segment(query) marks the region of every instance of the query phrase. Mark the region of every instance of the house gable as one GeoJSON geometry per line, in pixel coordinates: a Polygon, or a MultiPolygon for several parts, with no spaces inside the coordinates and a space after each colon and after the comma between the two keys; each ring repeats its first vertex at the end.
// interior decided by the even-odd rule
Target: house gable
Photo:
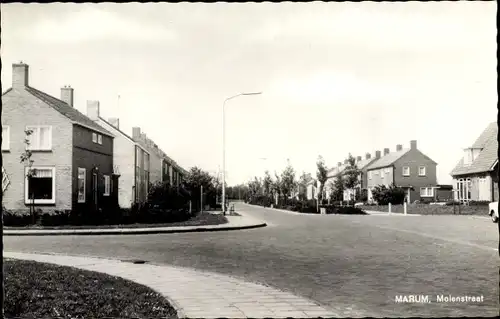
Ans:
{"type": "Polygon", "coordinates": [[[394,171],[394,182],[397,186],[406,187],[412,186],[416,189],[427,186],[435,186],[437,183],[437,163],[417,149],[412,149],[393,163],[394,171]],[[409,167],[409,176],[403,176],[403,167],[409,167]],[[425,175],[420,177],[419,171],[419,167],[425,167],[425,175]]]}
{"type": "Polygon", "coordinates": [[[463,175],[482,173],[491,171],[494,165],[498,160],[498,143],[497,138],[498,130],[498,126],[496,122],[488,124],[488,126],[476,140],[470,149],[481,149],[480,153],[477,156],[471,163],[465,165],[465,160],[463,156],[449,175],[455,177],[463,175]]]}

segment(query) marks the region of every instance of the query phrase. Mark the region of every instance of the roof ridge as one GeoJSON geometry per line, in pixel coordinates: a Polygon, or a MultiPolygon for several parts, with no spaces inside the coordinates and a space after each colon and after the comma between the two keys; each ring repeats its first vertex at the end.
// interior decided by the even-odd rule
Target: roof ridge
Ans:
{"type": "Polygon", "coordinates": [[[81,112],[64,101],[57,98],[49,94],[30,86],[25,86],[26,91],[31,94],[36,98],[41,100],[74,123],[74,124],[86,127],[104,134],[109,136],[113,136],[113,134],[97,124],[97,123],[81,112]]]}

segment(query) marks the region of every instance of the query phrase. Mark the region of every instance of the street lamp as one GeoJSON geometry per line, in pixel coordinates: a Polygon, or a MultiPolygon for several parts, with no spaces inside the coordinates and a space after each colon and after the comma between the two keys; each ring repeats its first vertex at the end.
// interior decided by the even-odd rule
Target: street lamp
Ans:
{"type": "Polygon", "coordinates": [[[226,102],[227,102],[232,99],[240,96],[257,95],[259,95],[263,93],[261,92],[248,92],[244,93],[240,93],[236,95],[226,98],[223,103],[223,158],[222,177],[223,175],[222,184],[222,209],[224,216],[226,211],[225,186],[225,180],[226,174],[225,176],[226,171],[225,166],[225,114],[226,102]]]}

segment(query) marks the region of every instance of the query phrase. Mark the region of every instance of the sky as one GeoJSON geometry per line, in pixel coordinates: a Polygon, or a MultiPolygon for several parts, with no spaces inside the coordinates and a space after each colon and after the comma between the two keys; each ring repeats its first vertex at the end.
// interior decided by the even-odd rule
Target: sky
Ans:
{"type": "Polygon", "coordinates": [[[359,156],[388,148],[394,152],[397,143],[409,148],[410,140],[416,140],[421,151],[438,163],[438,184],[451,183],[450,172],[463,155],[463,148],[470,146],[487,125],[497,119],[496,2],[457,2],[265,3],[230,4],[226,3],[28,4],[1,4],[1,32],[2,82],[4,90],[12,85],[12,64],[22,61],[30,66],[30,85],[59,98],[61,86],[71,85],[74,89],[76,108],[86,114],[86,100],[100,100],[102,118],[120,117],[120,128],[130,134],[134,126],[138,127],[171,157],[186,169],[197,166],[212,173],[222,170],[222,105],[226,98],[244,92],[262,92],[262,95],[243,96],[230,100],[226,106],[226,170],[228,185],[244,182],[255,176],[263,176],[264,170],[281,172],[289,161],[299,175],[303,171],[315,174],[317,157],[321,154],[330,168],[350,154],[359,156]]]}

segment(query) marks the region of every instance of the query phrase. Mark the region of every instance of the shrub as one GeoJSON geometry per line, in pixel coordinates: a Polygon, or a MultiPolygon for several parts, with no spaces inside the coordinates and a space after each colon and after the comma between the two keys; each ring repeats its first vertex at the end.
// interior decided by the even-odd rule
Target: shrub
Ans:
{"type": "Polygon", "coordinates": [[[31,217],[28,211],[18,211],[8,210],[3,207],[2,208],[4,226],[17,227],[23,227],[32,224],[32,215],[31,217]]]}
{"type": "Polygon", "coordinates": [[[385,185],[380,185],[376,186],[372,193],[373,193],[373,199],[380,205],[386,205],[390,203],[394,205],[403,204],[406,196],[405,192],[403,189],[392,184],[388,189],[385,185]]]}
{"type": "Polygon", "coordinates": [[[490,202],[491,201],[486,201],[482,200],[484,201],[469,201],[468,205],[471,206],[488,206],[490,202]]]}
{"type": "Polygon", "coordinates": [[[362,210],[360,208],[349,206],[339,207],[331,206],[333,207],[328,207],[326,211],[327,214],[339,214],[358,215],[366,215],[366,213],[362,210]]]}

